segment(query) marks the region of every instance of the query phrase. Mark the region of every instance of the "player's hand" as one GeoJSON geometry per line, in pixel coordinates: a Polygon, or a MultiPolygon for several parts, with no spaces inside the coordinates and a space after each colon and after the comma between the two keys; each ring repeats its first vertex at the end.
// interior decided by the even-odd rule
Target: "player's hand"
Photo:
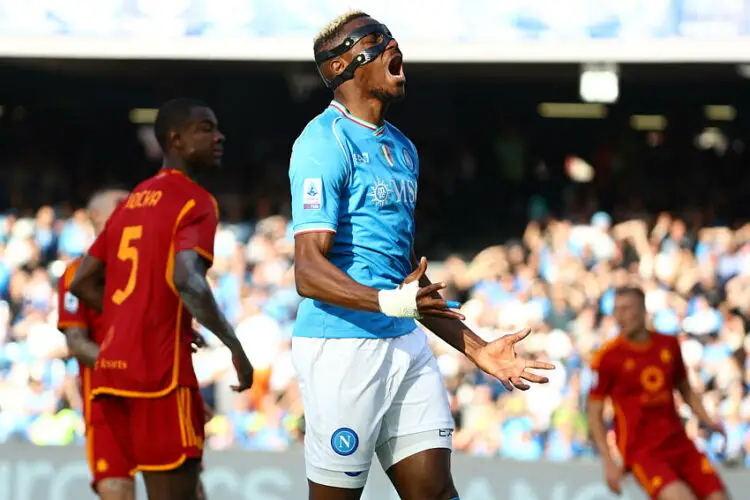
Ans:
{"type": "Polygon", "coordinates": [[[482,347],[473,357],[474,363],[485,372],[498,378],[507,390],[512,391],[514,387],[520,390],[527,390],[531,387],[525,382],[541,384],[547,383],[550,379],[528,371],[530,369],[552,370],[556,367],[550,363],[528,360],[518,357],[515,351],[515,344],[521,341],[532,332],[528,327],[514,333],[506,335],[491,342],[482,347]]]}
{"type": "Polygon", "coordinates": [[[194,329],[193,332],[193,336],[191,344],[192,352],[195,353],[199,349],[204,348],[207,344],[206,340],[199,331],[194,329]]]}
{"type": "Polygon", "coordinates": [[[720,421],[709,421],[706,426],[708,429],[714,433],[719,433],[722,437],[722,447],[718,451],[722,453],[725,451],[727,443],[727,435],[725,429],[723,425],[720,421]]]}
{"type": "Polygon", "coordinates": [[[712,432],[717,433],[721,435],[726,439],[726,433],[725,429],[723,425],[720,421],[711,421],[707,424],[708,430],[709,428],[712,432]]]}
{"type": "Polygon", "coordinates": [[[605,479],[610,490],[618,496],[622,494],[622,489],[621,484],[624,474],[623,470],[619,465],[612,461],[605,462],[605,479]]]}
{"type": "Polygon", "coordinates": [[[202,479],[199,478],[197,485],[196,496],[197,500],[207,500],[207,496],[205,492],[205,489],[203,484],[202,479]]]}
{"type": "MultiPolygon", "coordinates": [[[[449,309],[445,299],[433,296],[446,287],[446,283],[433,283],[418,290],[416,297],[418,311],[421,316],[428,316],[464,320],[465,318],[462,314],[456,311],[449,309]]],[[[419,282],[425,275],[427,267],[427,261],[425,257],[422,257],[416,269],[404,279],[402,286],[412,282],[419,282]]]]}
{"type": "Polygon", "coordinates": [[[239,393],[251,388],[253,381],[253,374],[254,370],[246,355],[243,352],[238,355],[236,354],[232,356],[234,366],[236,371],[239,383],[236,385],[231,386],[232,390],[239,393]]]}

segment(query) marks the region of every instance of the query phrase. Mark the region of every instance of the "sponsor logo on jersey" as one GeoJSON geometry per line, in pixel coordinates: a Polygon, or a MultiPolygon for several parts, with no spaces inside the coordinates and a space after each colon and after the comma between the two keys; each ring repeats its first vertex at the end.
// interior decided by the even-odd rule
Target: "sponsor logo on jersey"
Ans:
{"type": "Polygon", "coordinates": [[[368,164],[370,163],[369,154],[368,152],[363,152],[361,153],[354,153],[352,156],[353,162],[356,164],[368,164]]]}
{"type": "Polygon", "coordinates": [[[368,194],[370,201],[374,203],[379,208],[383,207],[390,202],[391,190],[387,182],[377,177],[375,184],[371,186],[368,194]]]}
{"type": "Polygon", "coordinates": [[[415,206],[417,198],[417,184],[415,180],[399,179],[401,180],[393,179],[385,180],[378,177],[373,185],[371,185],[368,191],[368,199],[380,209],[392,202],[415,206]]]}

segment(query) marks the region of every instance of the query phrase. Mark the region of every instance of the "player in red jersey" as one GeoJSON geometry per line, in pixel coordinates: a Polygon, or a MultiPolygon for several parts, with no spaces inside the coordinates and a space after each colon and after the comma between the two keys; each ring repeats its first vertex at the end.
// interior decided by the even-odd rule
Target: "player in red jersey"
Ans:
{"type": "Polygon", "coordinates": [[[149,498],[153,500],[192,500],[196,497],[203,447],[204,414],[202,401],[192,364],[191,347],[193,332],[191,324],[194,317],[228,346],[232,354],[239,381],[234,390],[243,391],[252,385],[252,368],[231,326],[218,308],[205,275],[213,260],[213,245],[218,219],[218,208],[215,199],[195,181],[196,177],[220,165],[224,140],[212,110],[197,100],[176,99],[160,107],[155,126],[156,136],[165,153],[164,167],[154,176],[141,183],[115,211],[83,260],[69,288],[88,307],[102,312],[106,331],[92,377],[92,397],[97,401],[124,454],[144,476],[149,498]]]}
{"type": "Polygon", "coordinates": [[[596,353],[591,363],[595,382],[589,395],[588,418],[592,437],[602,457],[609,488],[616,493],[621,493],[621,480],[625,472],[631,472],[653,500],[723,500],[729,498],[725,487],[707,457],[699,452],[687,435],[675,405],[674,390],[678,390],[699,420],[714,432],[724,433],[722,425],[710,418],[697,394],[690,388],[677,338],[649,331],[646,326],[645,294],[639,288],[629,287],[616,290],[614,315],[621,333],[596,353]],[[609,450],[603,414],[605,397],[610,397],[614,408],[616,441],[622,464],[618,465],[609,450]]]}
{"type": "MultiPolygon", "coordinates": [[[[102,500],[134,500],[134,487],[132,471],[136,465],[129,463],[120,450],[118,444],[105,421],[98,404],[89,400],[91,389],[91,371],[94,366],[104,334],[99,315],[79,302],[68,289],[82,259],[78,259],[69,265],[58,283],[58,328],[65,333],[70,352],[78,361],[86,427],[86,440],[87,456],[93,479],[92,486],[102,500]]],[[[108,189],[100,191],[92,196],[88,208],[91,220],[97,235],[102,230],[106,221],[119,202],[127,197],[128,191],[108,189]]]]}
{"type": "MultiPolygon", "coordinates": [[[[82,259],[77,259],[68,266],[58,283],[58,328],[65,333],[69,351],[78,360],[86,429],[87,456],[92,476],[92,487],[102,500],[133,500],[135,496],[133,477],[134,464],[128,463],[104,418],[97,402],[90,401],[91,385],[91,371],[94,366],[104,334],[100,315],[79,302],[77,298],[69,292],[69,287],[82,259]]],[[[127,198],[129,192],[119,189],[102,189],[91,197],[88,207],[88,212],[96,235],[100,234],[106,222],[118,204],[127,198]]],[[[204,487],[199,482],[198,499],[205,499],[204,487]]],[[[198,345],[202,344],[202,338],[197,333],[194,342],[198,345]]]]}

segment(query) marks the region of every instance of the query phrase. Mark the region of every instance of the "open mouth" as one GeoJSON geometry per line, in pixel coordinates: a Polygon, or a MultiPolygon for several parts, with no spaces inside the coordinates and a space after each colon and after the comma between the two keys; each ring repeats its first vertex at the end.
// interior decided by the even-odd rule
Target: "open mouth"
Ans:
{"type": "Polygon", "coordinates": [[[388,64],[388,72],[391,77],[399,79],[404,79],[403,66],[403,59],[402,54],[396,53],[390,60],[388,64]]]}
{"type": "Polygon", "coordinates": [[[224,152],[223,149],[224,148],[214,148],[213,151],[213,155],[216,157],[222,157],[224,152]]]}

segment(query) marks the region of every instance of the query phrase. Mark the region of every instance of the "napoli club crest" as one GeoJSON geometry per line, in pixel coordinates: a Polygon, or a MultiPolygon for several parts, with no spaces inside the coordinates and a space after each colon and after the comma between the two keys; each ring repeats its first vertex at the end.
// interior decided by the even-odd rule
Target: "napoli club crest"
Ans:
{"type": "Polygon", "coordinates": [[[355,431],[349,428],[343,427],[333,432],[331,439],[331,446],[335,453],[341,456],[350,456],[357,450],[359,443],[359,438],[355,431]]]}
{"type": "Polygon", "coordinates": [[[414,170],[414,166],[413,161],[409,152],[407,148],[404,147],[402,151],[404,163],[409,169],[413,171],[414,170]]]}

